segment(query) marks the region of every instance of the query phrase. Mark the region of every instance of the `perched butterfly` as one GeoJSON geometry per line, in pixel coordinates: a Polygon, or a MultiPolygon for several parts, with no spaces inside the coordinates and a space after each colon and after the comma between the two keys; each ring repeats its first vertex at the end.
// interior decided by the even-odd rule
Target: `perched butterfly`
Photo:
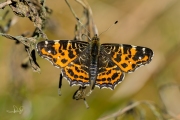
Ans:
{"type": "Polygon", "coordinates": [[[145,47],[122,44],[108,43],[100,44],[99,39],[96,34],[89,42],[72,40],[48,40],[39,42],[36,47],[39,55],[44,58],[50,61],[55,67],[61,68],[63,76],[70,82],[70,86],[75,85],[79,85],[83,87],[91,85],[93,90],[95,86],[102,88],[107,88],[114,89],[116,85],[122,81],[126,73],[133,72],[139,67],[143,65],[148,64],[152,59],[153,55],[153,51],[150,49],[145,47]]]}

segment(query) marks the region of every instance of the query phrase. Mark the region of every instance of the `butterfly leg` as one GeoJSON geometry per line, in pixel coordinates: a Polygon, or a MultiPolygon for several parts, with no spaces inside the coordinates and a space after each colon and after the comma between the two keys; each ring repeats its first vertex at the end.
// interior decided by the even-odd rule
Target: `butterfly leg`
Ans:
{"type": "Polygon", "coordinates": [[[60,97],[61,95],[61,91],[62,81],[62,77],[63,79],[62,73],[60,73],[59,84],[58,89],[58,93],[60,97]]]}
{"type": "Polygon", "coordinates": [[[91,94],[93,90],[91,89],[86,95],[86,96],[90,96],[90,94],[91,94]]]}
{"type": "Polygon", "coordinates": [[[87,96],[91,96],[89,95],[93,92],[95,85],[95,81],[93,80],[91,80],[90,85],[90,89],[91,87],[90,91],[85,95],[87,96]]]}
{"type": "Polygon", "coordinates": [[[89,108],[89,106],[86,100],[86,98],[82,99],[84,100],[84,103],[87,109],[89,108]]]}
{"type": "Polygon", "coordinates": [[[83,99],[86,107],[88,110],[89,107],[85,97],[85,94],[86,86],[82,87],[81,85],[78,90],[74,93],[73,98],[74,99],[76,100],[83,99]]]}

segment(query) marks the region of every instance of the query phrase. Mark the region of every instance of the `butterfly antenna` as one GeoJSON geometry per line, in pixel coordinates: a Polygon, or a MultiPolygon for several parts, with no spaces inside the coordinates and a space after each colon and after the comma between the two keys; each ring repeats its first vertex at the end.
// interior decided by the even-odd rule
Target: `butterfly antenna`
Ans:
{"type": "Polygon", "coordinates": [[[119,22],[117,21],[116,20],[114,24],[113,24],[107,29],[101,33],[100,34],[99,36],[110,29],[112,27],[119,22]]]}
{"type": "Polygon", "coordinates": [[[82,36],[86,36],[90,41],[91,39],[88,35],[84,34],[82,34],[82,36]]]}

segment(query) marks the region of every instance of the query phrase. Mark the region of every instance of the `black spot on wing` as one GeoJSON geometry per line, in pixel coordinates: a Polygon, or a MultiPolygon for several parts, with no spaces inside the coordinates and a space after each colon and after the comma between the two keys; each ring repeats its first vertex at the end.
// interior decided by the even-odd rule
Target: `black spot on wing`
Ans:
{"type": "Polygon", "coordinates": [[[61,62],[65,64],[68,60],[64,59],[62,59],[61,62]]]}
{"type": "Polygon", "coordinates": [[[68,50],[68,57],[71,59],[75,57],[75,55],[74,55],[72,50],[68,50]]]}
{"type": "Polygon", "coordinates": [[[60,54],[63,56],[66,54],[63,52],[60,54]]]}
{"type": "Polygon", "coordinates": [[[74,75],[74,74],[73,70],[70,69],[69,68],[67,72],[72,76],[74,75]]]}
{"type": "Polygon", "coordinates": [[[84,77],[80,75],[79,77],[80,79],[84,79],[84,77]]]}
{"type": "Polygon", "coordinates": [[[114,73],[112,77],[112,80],[116,79],[118,77],[118,73],[114,73]]]}
{"type": "Polygon", "coordinates": [[[102,78],[102,81],[106,81],[106,78],[102,78]]]}
{"type": "Polygon", "coordinates": [[[57,61],[57,59],[55,58],[53,58],[54,63],[58,62],[57,61]]]}
{"type": "Polygon", "coordinates": [[[59,53],[63,52],[61,51],[63,50],[59,49],[59,53]]]}
{"type": "Polygon", "coordinates": [[[136,66],[136,64],[132,64],[132,65],[133,70],[136,66]]]}
{"type": "Polygon", "coordinates": [[[122,63],[124,64],[121,64],[123,68],[126,68],[128,65],[126,63],[122,63]]]}
{"type": "Polygon", "coordinates": [[[74,78],[78,78],[78,75],[74,75],[74,78]]]}
{"type": "Polygon", "coordinates": [[[129,60],[129,58],[127,57],[125,57],[125,60],[129,60]]]}
{"type": "Polygon", "coordinates": [[[120,62],[121,60],[121,55],[123,54],[117,54],[116,58],[114,58],[115,61],[120,62]]]}
{"type": "Polygon", "coordinates": [[[111,81],[111,78],[107,78],[108,81],[111,81]]]}
{"type": "Polygon", "coordinates": [[[131,56],[133,55],[128,55],[129,58],[133,57],[131,56]]]}

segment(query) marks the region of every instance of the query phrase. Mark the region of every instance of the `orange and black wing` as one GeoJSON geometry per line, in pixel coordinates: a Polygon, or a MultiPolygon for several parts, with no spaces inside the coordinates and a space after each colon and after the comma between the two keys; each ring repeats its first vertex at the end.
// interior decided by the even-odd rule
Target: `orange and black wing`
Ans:
{"type": "Polygon", "coordinates": [[[62,69],[63,76],[69,81],[70,85],[71,86],[75,85],[79,85],[83,87],[85,86],[89,86],[90,82],[89,81],[89,70],[90,60],[90,56],[89,56],[90,54],[88,49],[85,50],[87,51],[85,51],[77,58],[72,62],[66,66],[62,69]]]}
{"type": "Polygon", "coordinates": [[[42,57],[50,61],[54,66],[62,68],[66,66],[79,57],[80,54],[84,52],[89,44],[88,42],[79,41],[69,40],[49,40],[45,41],[38,42],[36,46],[38,54],[42,57]]]}
{"type": "Polygon", "coordinates": [[[152,59],[153,55],[153,51],[151,49],[144,47],[139,46],[135,46],[124,44],[102,44],[101,47],[101,51],[103,51],[106,55],[111,60],[120,68],[122,72],[126,72],[126,73],[135,71],[136,69],[137,68],[143,65],[150,63],[152,59]]]}
{"type": "Polygon", "coordinates": [[[95,85],[100,88],[109,88],[113,90],[116,86],[116,85],[122,81],[125,75],[124,74],[119,67],[119,66],[116,65],[111,59],[106,56],[106,54],[101,51],[98,59],[98,72],[97,76],[96,83],[95,85]]]}

